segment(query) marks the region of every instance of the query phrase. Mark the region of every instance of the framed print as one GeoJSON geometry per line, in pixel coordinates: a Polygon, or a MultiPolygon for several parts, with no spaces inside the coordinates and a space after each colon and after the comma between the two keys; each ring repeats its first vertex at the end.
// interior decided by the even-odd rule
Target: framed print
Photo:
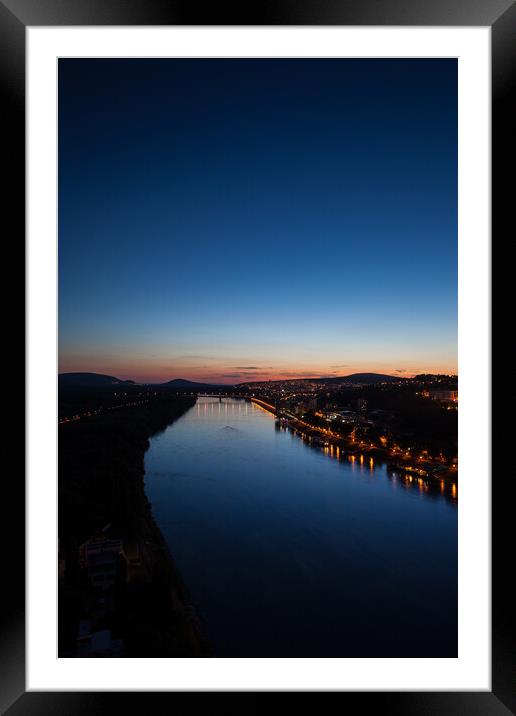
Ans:
{"type": "Polygon", "coordinates": [[[337,3],[329,8],[281,3],[237,10],[160,3],[4,2],[0,6],[2,85],[8,105],[8,203],[16,236],[26,234],[27,336],[27,482],[8,480],[14,525],[9,532],[9,596],[2,636],[2,708],[8,713],[99,713],[128,698],[150,698],[154,709],[168,709],[177,692],[339,692],[351,708],[367,705],[393,713],[509,713],[515,710],[510,596],[505,585],[510,558],[509,505],[490,463],[504,451],[491,444],[491,236],[500,237],[507,222],[510,113],[507,108],[514,82],[514,2],[337,3]]]}

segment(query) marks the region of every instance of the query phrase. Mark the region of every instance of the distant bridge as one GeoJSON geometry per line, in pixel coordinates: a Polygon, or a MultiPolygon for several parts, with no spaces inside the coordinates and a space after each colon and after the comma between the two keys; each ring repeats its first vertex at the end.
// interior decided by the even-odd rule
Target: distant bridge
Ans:
{"type": "Polygon", "coordinates": [[[249,400],[251,399],[249,395],[238,394],[234,393],[222,393],[224,394],[216,393],[198,393],[196,397],[207,397],[218,398],[221,403],[223,398],[236,398],[249,400]]]}
{"type": "Polygon", "coordinates": [[[225,398],[235,398],[244,399],[250,402],[252,402],[263,408],[269,412],[276,414],[276,407],[266,402],[254,397],[247,394],[227,393],[222,394],[218,393],[199,393],[196,397],[209,397],[218,398],[220,403],[225,398]]]}

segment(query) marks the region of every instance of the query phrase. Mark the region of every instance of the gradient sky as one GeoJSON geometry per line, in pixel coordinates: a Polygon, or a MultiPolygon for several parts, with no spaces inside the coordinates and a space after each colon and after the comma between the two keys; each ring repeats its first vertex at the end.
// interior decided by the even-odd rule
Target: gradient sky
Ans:
{"type": "Polygon", "coordinates": [[[93,371],[149,382],[176,378],[229,383],[293,376],[342,375],[363,370],[408,375],[419,372],[457,372],[457,65],[455,59],[276,60],[59,60],[59,303],[60,371],[93,371]]]}

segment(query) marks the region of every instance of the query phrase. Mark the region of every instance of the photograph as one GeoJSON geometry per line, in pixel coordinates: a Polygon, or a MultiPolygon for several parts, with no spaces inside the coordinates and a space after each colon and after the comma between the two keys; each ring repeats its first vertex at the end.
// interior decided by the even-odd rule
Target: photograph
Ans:
{"type": "Polygon", "coordinates": [[[258,658],[458,658],[458,58],[61,57],[57,61],[58,420],[57,431],[58,479],[57,609],[59,658],[161,657],[258,658]]]}

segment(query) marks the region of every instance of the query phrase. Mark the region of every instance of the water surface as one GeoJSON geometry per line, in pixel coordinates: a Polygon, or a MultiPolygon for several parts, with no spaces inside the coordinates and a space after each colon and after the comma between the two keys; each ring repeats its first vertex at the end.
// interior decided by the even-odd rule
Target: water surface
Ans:
{"type": "Polygon", "coordinates": [[[146,489],[157,522],[164,535],[205,625],[215,656],[274,657],[457,656],[457,505],[447,492],[409,483],[382,465],[331,451],[309,446],[297,436],[280,428],[272,415],[249,402],[226,399],[200,398],[195,406],[152,441],[146,456],[146,489]]]}

